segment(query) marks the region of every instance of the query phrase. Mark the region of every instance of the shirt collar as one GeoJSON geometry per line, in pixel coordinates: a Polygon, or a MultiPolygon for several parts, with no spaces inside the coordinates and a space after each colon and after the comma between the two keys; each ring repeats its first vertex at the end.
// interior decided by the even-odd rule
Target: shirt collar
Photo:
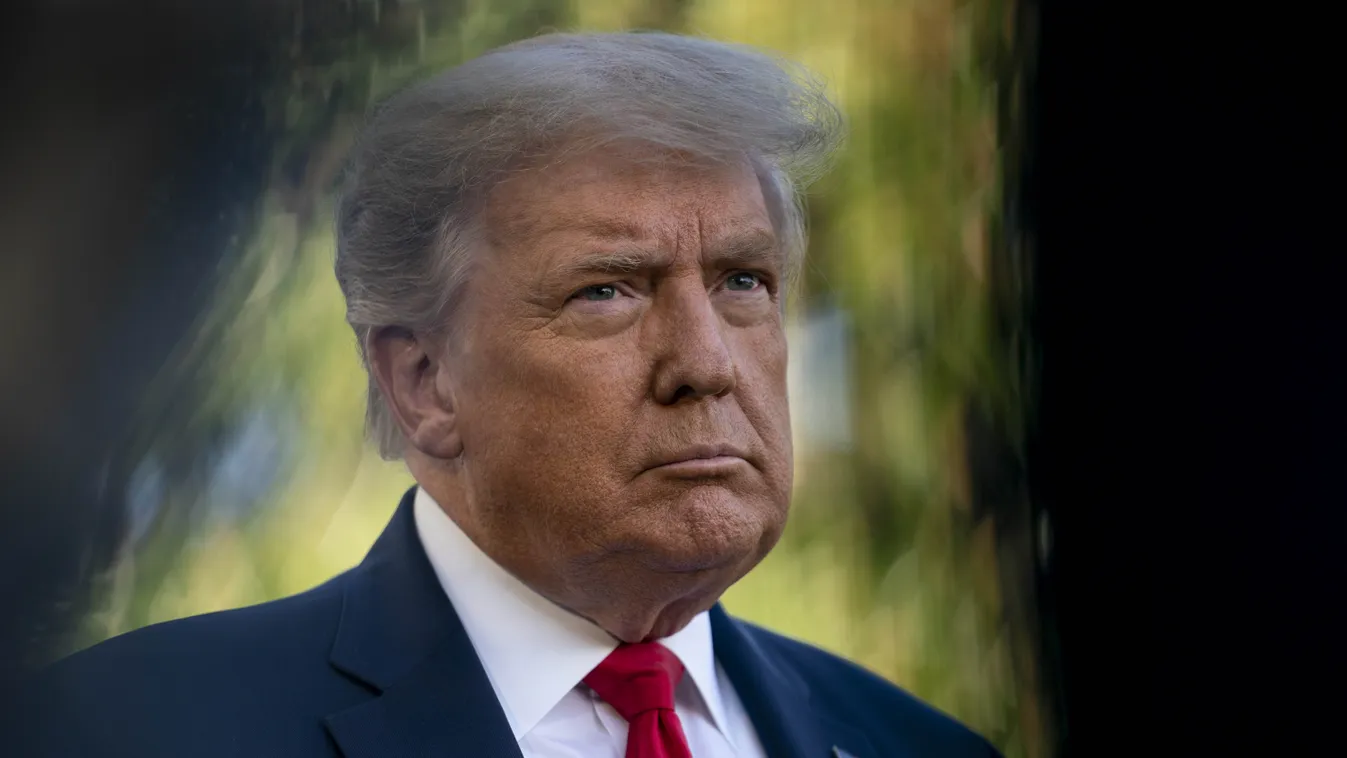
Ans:
{"type": "MultiPolygon", "coordinates": [[[[459,616],[491,682],[517,740],[532,730],[561,699],[616,648],[618,641],[596,625],[553,604],[503,569],[476,546],[423,489],[417,486],[414,504],[414,517],[418,536],[440,583],[459,616]]],[[[729,737],[717,674],[708,615],[702,612],[683,629],[660,642],[677,655],[708,708],[718,731],[729,737]]]]}

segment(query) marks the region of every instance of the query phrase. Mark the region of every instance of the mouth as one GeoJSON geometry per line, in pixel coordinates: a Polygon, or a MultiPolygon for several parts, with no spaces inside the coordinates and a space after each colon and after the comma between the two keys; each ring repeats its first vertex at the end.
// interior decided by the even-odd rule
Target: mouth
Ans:
{"type": "Polygon", "coordinates": [[[646,470],[680,478],[707,478],[725,476],[739,472],[749,465],[746,453],[734,446],[721,444],[722,445],[700,445],[688,447],[658,459],[646,470]]]}

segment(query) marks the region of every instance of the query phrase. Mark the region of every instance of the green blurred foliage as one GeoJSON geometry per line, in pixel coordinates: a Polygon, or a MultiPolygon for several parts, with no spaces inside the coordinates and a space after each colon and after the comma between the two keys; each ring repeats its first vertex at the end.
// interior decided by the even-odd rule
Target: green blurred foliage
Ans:
{"type": "MultiPolygon", "coordinates": [[[[416,77],[541,30],[658,28],[759,45],[798,59],[826,78],[848,116],[852,132],[839,166],[811,192],[811,258],[793,312],[793,402],[813,403],[813,418],[843,420],[843,434],[811,439],[809,423],[797,432],[797,487],[790,527],[780,546],[724,599],[733,612],[858,660],[984,733],[1010,757],[1046,754],[1037,697],[1003,603],[993,526],[971,503],[963,420],[970,407],[991,407],[1002,419],[1016,416],[1015,382],[989,330],[988,262],[998,219],[1002,174],[997,146],[995,61],[1009,31],[1009,0],[849,0],[841,3],[689,0],[463,0],[441,3],[352,3],[342,23],[356,31],[313,50],[295,42],[292,74],[261,94],[281,135],[269,190],[256,201],[251,228],[240,230],[241,254],[196,333],[149,394],[131,503],[143,513],[114,571],[107,576],[81,645],[157,621],[261,601],[307,589],[359,561],[411,479],[400,465],[383,462],[361,438],[365,381],[332,272],[331,189],[343,154],[368,103],[416,77]],[[162,400],[184,382],[202,388],[189,406],[162,400]],[[812,323],[835,327],[808,342],[812,323]]],[[[325,19],[296,17],[296,25],[321,25],[325,19]]]]}

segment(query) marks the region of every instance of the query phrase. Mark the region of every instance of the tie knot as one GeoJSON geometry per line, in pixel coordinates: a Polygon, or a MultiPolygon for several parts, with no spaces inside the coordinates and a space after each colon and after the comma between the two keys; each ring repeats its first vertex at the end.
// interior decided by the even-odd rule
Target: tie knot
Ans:
{"type": "Polygon", "coordinates": [[[654,710],[674,710],[674,689],[684,673],[684,667],[674,654],[658,643],[627,644],[620,645],[598,666],[584,678],[584,682],[629,722],[642,713],[654,710]]]}

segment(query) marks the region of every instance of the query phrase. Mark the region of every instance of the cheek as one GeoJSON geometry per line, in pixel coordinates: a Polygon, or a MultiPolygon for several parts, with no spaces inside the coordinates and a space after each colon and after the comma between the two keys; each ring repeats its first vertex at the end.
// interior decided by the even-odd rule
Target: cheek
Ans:
{"type": "Polygon", "coordinates": [[[788,420],[787,391],[788,346],[782,329],[774,327],[751,331],[744,334],[738,347],[737,363],[740,374],[740,384],[744,394],[760,398],[767,406],[764,411],[774,408],[788,420]]]}
{"type": "Polygon", "coordinates": [[[622,351],[590,351],[562,345],[563,340],[551,338],[494,351],[479,362],[465,413],[465,456],[482,509],[505,515],[511,528],[557,544],[576,544],[595,524],[613,520],[607,508],[621,502],[620,465],[630,432],[629,396],[635,383],[630,358],[619,360],[622,351]]]}
{"type": "Polygon", "coordinates": [[[775,469],[786,479],[790,478],[792,447],[787,381],[787,346],[784,334],[780,329],[765,329],[757,333],[746,335],[740,346],[738,366],[740,374],[740,382],[736,395],[750,423],[758,432],[768,452],[775,461],[775,469]]]}
{"type": "Polygon", "coordinates": [[[477,356],[465,412],[478,439],[490,439],[493,455],[527,460],[529,466],[576,465],[577,459],[598,458],[604,449],[620,444],[644,388],[641,371],[630,351],[607,343],[575,341],[549,336],[530,337],[477,356]]]}

